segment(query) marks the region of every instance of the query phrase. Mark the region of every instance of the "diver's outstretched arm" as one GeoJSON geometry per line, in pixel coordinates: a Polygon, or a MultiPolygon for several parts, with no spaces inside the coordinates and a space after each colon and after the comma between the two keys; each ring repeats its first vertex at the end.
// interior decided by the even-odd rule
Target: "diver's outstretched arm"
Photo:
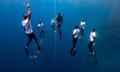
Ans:
{"type": "Polygon", "coordinates": [[[31,4],[27,3],[27,7],[28,11],[27,14],[28,12],[27,17],[29,20],[31,16],[30,5],[31,4]]]}

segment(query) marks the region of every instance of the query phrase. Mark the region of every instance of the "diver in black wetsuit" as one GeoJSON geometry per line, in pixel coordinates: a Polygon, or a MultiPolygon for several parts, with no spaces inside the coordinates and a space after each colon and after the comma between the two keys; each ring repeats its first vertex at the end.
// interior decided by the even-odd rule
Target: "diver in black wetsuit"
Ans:
{"type": "Polygon", "coordinates": [[[93,63],[97,64],[97,60],[95,51],[93,49],[94,45],[95,47],[96,35],[96,29],[95,28],[91,30],[93,31],[90,32],[90,40],[88,45],[89,51],[89,56],[91,56],[91,55],[95,57],[95,62],[93,63]]]}
{"type": "Polygon", "coordinates": [[[57,23],[58,27],[59,37],[60,35],[59,39],[62,40],[62,28],[63,18],[59,12],[58,15],[56,18],[57,23]]]}
{"type": "Polygon", "coordinates": [[[29,45],[32,40],[33,39],[34,39],[37,45],[37,49],[35,55],[34,56],[36,59],[39,55],[40,51],[40,46],[38,41],[33,31],[32,26],[30,20],[31,18],[30,5],[28,4],[27,3],[28,13],[27,15],[23,15],[24,18],[22,22],[22,26],[23,26],[26,34],[29,40],[28,41],[25,48],[26,54],[28,57],[29,55],[29,51],[28,53],[29,49],[29,45]]]}
{"type": "Polygon", "coordinates": [[[79,34],[80,30],[79,30],[78,26],[75,26],[73,31],[72,38],[73,47],[71,49],[71,56],[75,56],[76,54],[76,47],[77,41],[79,38],[79,34]]]}

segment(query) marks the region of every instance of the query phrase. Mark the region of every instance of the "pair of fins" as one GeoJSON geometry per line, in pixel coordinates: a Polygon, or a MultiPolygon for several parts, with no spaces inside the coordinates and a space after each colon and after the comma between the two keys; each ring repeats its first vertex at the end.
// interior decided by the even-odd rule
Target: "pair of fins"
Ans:
{"type": "MultiPolygon", "coordinates": [[[[40,53],[40,49],[42,48],[38,47],[33,57],[31,55],[30,58],[37,58],[38,57],[40,53]]],[[[28,50],[29,52],[28,48],[25,48],[26,55],[29,57],[29,53],[28,50]]]]}

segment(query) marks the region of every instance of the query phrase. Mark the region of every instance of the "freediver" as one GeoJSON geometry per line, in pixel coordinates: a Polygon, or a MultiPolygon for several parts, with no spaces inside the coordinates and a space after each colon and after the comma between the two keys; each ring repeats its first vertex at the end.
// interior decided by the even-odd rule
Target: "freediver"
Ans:
{"type": "Polygon", "coordinates": [[[88,45],[89,51],[89,56],[91,56],[91,55],[95,57],[95,62],[93,63],[97,64],[97,60],[95,51],[93,49],[94,45],[95,47],[96,35],[96,29],[94,27],[90,33],[90,39],[88,40],[90,40],[88,45]]]}
{"type": "Polygon", "coordinates": [[[79,34],[80,30],[78,26],[79,25],[76,25],[73,30],[72,39],[73,47],[71,49],[71,56],[75,56],[76,54],[76,47],[77,41],[79,38],[79,34]]]}
{"type": "Polygon", "coordinates": [[[80,23],[80,31],[81,37],[83,37],[85,28],[86,23],[83,17],[80,23]]]}
{"type": "Polygon", "coordinates": [[[58,28],[59,38],[61,41],[62,39],[62,28],[63,18],[59,12],[56,18],[58,28]]]}
{"type": "Polygon", "coordinates": [[[44,23],[41,21],[40,20],[37,27],[40,34],[40,41],[43,41],[45,34],[44,23]]]}
{"type": "Polygon", "coordinates": [[[23,18],[24,18],[22,22],[22,25],[24,29],[26,36],[27,34],[28,40],[28,41],[25,48],[26,55],[29,57],[29,45],[32,40],[33,39],[34,39],[37,45],[37,49],[33,57],[36,58],[39,56],[40,52],[40,46],[38,41],[34,33],[32,27],[31,23],[30,19],[31,21],[31,16],[30,5],[31,4],[27,3],[27,15],[23,14],[23,18]]]}
{"type": "Polygon", "coordinates": [[[51,23],[52,32],[56,33],[56,28],[55,30],[56,26],[56,22],[54,18],[52,18],[51,23]]]}

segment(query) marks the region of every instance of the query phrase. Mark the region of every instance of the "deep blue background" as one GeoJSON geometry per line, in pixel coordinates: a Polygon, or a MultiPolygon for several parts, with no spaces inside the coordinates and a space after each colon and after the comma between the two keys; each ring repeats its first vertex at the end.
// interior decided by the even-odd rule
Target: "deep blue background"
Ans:
{"type": "MultiPolygon", "coordinates": [[[[114,72],[120,72],[120,20],[120,0],[55,0],[43,0],[0,0],[0,72],[114,72]],[[41,44],[41,53],[37,60],[31,59],[26,58],[24,50],[26,42],[27,42],[27,38],[24,32],[21,24],[22,18],[22,14],[26,12],[27,12],[26,5],[27,1],[31,4],[32,22],[33,27],[34,31],[37,36],[37,38],[39,38],[39,34],[37,30],[37,24],[39,20],[43,21],[45,25],[45,39],[43,44],[41,44]],[[79,25],[79,23],[82,17],[84,17],[87,23],[85,33],[85,37],[79,40],[77,44],[77,56],[75,57],[71,57],[70,54],[70,49],[72,46],[71,38],[72,30],[75,25],[79,25]],[[92,64],[92,60],[88,62],[87,63],[88,48],[87,48],[89,37],[89,33],[93,27],[97,29],[97,40],[95,48],[97,55],[98,60],[98,64],[96,65],[92,64]],[[51,18],[55,17],[55,16],[57,12],[60,12],[64,19],[63,26],[63,40],[59,41],[58,35],[57,33],[57,38],[56,41],[50,31],[51,27],[50,24],[51,18]]],[[[33,54],[36,48],[34,41],[30,44],[30,49],[31,55],[33,54]]]]}

